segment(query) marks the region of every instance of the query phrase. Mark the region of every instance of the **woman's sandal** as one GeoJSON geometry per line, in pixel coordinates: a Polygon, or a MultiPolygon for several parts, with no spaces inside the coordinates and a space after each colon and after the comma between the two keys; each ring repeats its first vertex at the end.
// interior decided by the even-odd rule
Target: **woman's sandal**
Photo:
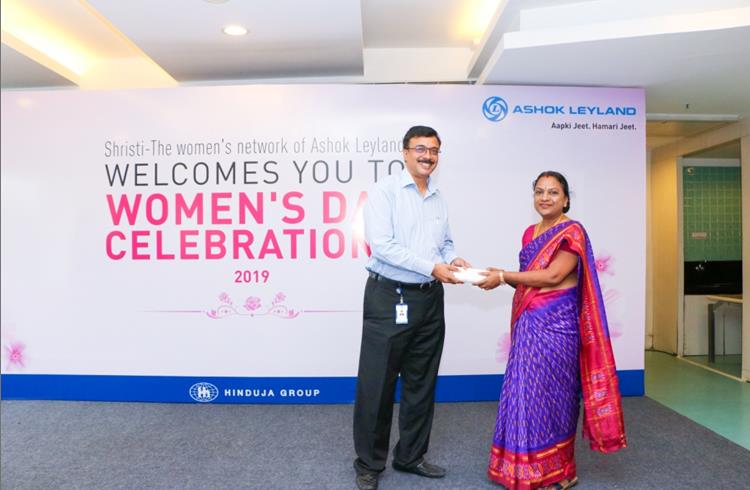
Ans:
{"type": "Polygon", "coordinates": [[[552,490],[566,490],[571,488],[577,484],[578,482],[578,477],[574,477],[573,479],[569,481],[565,484],[559,482],[551,485],[548,488],[552,490]]]}

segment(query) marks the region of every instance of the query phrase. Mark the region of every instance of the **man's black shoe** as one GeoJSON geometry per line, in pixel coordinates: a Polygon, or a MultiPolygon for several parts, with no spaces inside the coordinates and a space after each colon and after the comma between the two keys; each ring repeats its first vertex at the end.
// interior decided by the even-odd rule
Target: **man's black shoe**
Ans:
{"type": "Polygon", "coordinates": [[[394,469],[398,471],[411,473],[430,478],[443,478],[446,474],[446,470],[439,466],[428,463],[423,459],[420,463],[412,467],[404,467],[395,462],[392,465],[394,469]]]}
{"type": "Polygon", "coordinates": [[[375,473],[360,472],[360,470],[357,465],[356,459],[354,463],[354,468],[357,473],[356,480],[356,484],[359,490],[377,490],[378,486],[378,480],[379,474],[375,473]]]}
{"type": "Polygon", "coordinates": [[[359,490],[377,490],[378,486],[378,475],[370,473],[363,473],[357,475],[356,480],[356,484],[359,490]]]}

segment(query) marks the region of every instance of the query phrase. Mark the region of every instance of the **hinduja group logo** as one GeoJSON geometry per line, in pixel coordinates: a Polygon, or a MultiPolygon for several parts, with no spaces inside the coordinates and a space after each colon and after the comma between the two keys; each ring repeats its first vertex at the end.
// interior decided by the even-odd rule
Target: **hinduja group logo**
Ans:
{"type": "Polygon", "coordinates": [[[201,382],[192,385],[189,389],[189,394],[191,398],[197,402],[206,403],[213,401],[218,397],[218,388],[213,384],[205,382],[201,382]]]}

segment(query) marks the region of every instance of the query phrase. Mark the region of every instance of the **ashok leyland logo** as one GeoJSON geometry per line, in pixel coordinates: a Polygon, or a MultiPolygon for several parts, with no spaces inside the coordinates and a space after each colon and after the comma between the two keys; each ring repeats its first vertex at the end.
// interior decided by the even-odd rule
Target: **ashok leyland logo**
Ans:
{"type": "Polygon", "coordinates": [[[216,399],[218,395],[218,390],[216,386],[210,383],[203,382],[197,383],[191,386],[189,390],[189,394],[192,399],[198,402],[205,403],[210,402],[216,399]]]}
{"type": "Polygon", "coordinates": [[[491,96],[484,101],[482,109],[485,117],[489,120],[494,122],[498,122],[504,119],[508,113],[508,106],[506,102],[503,98],[496,96],[491,96]]]}

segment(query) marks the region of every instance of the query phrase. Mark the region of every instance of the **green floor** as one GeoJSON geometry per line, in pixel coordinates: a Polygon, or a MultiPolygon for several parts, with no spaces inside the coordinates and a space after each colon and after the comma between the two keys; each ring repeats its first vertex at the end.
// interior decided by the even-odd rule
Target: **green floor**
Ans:
{"type": "Polygon", "coordinates": [[[736,377],[741,377],[741,355],[716,355],[713,363],[708,361],[708,355],[704,356],[684,356],[684,358],[692,361],[718,370],[736,377]]]}
{"type": "Polygon", "coordinates": [[[673,410],[710,429],[724,437],[750,450],[750,383],[737,381],[731,379],[660,352],[647,351],[645,359],[645,383],[646,395],[673,410]]]}

